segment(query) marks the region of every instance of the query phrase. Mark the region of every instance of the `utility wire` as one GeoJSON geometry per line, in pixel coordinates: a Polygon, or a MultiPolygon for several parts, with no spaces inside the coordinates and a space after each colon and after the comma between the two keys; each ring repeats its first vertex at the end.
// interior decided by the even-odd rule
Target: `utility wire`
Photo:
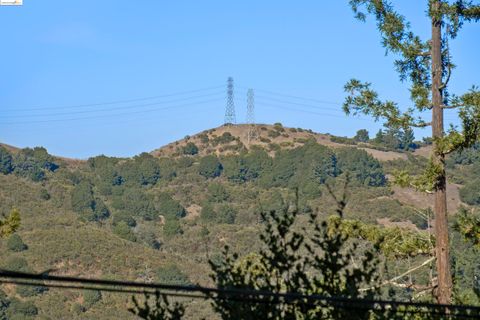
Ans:
{"type": "Polygon", "coordinates": [[[153,106],[183,101],[218,95],[222,94],[224,92],[215,92],[215,93],[193,96],[171,100],[165,101],[142,104],[124,106],[108,108],[90,110],[74,111],[68,112],[46,113],[35,114],[19,115],[9,115],[5,118],[19,118],[40,117],[57,116],[62,115],[85,114],[97,112],[113,111],[118,110],[135,109],[144,107],[149,106],[153,106]]]}
{"type": "Polygon", "coordinates": [[[260,106],[264,106],[270,108],[274,108],[300,112],[312,114],[321,116],[325,116],[330,117],[342,119],[344,120],[349,119],[364,121],[375,121],[372,119],[373,120],[363,118],[355,117],[350,117],[338,115],[333,114],[316,112],[314,111],[295,108],[266,103],[260,102],[257,104],[260,106]]]}
{"type": "Polygon", "coordinates": [[[13,107],[1,108],[5,111],[24,111],[47,110],[67,109],[74,108],[80,108],[97,106],[118,104],[125,103],[142,101],[155,99],[175,96],[207,91],[224,87],[224,85],[220,85],[222,86],[217,86],[199,89],[187,91],[183,91],[174,93],[160,95],[154,96],[131,99],[110,101],[109,102],[105,102],[86,104],[73,105],[50,107],[27,107],[17,108],[13,107]]]}
{"type": "MultiPolygon", "coordinates": [[[[328,104],[337,105],[341,106],[343,104],[341,103],[327,100],[323,100],[314,98],[301,97],[299,96],[281,93],[279,93],[267,90],[258,89],[254,89],[255,91],[276,96],[280,96],[288,98],[292,98],[306,101],[319,102],[317,103],[328,104]]],[[[249,89],[246,87],[240,86],[236,86],[243,89],[249,89]]]]}
{"type": "Polygon", "coordinates": [[[142,110],[112,114],[91,116],[71,118],[54,119],[42,120],[22,121],[14,122],[0,122],[1,125],[24,124],[44,123],[59,122],[81,120],[88,120],[102,118],[109,118],[113,116],[118,116],[138,114],[153,112],[163,110],[173,109],[178,108],[182,108],[192,106],[219,101],[224,99],[212,99],[208,100],[180,105],[158,108],[153,108],[142,110]]]}
{"type": "MultiPolygon", "coordinates": [[[[154,290],[176,291],[192,293],[196,292],[212,298],[228,298],[232,296],[242,299],[245,298],[258,298],[263,299],[267,298],[280,299],[279,302],[291,302],[295,301],[320,302],[346,307],[357,305],[368,307],[369,309],[380,308],[387,310],[389,308],[409,307],[416,308],[424,308],[436,310],[451,310],[469,312],[469,313],[476,312],[477,316],[480,315],[480,307],[455,305],[447,305],[426,303],[404,302],[381,300],[353,299],[341,297],[336,297],[317,295],[307,295],[299,293],[276,293],[268,291],[239,289],[212,288],[200,286],[173,285],[157,283],[147,283],[128,281],[105,280],[81,278],[64,276],[57,276],[45,274],[35,274],[3,270],[0,270],[0,282],[16,282],[25,285],[40,285],[47,286],[52,285],[37,281],[46,281],[53,282],[57,287],[56,283],[79,284],[85,285],[109,286],[110,291],[117,290],[122,290],[125,288],[140,288],[154,290]],[[25,280],[32,280],[38,282],[34,283],[25,280]]],[[[87,289],[94,290],[102,290],[102,287],[87,287],[87,289]]],[[[83,288],[75,286],[75,289],[83,288]]]]}

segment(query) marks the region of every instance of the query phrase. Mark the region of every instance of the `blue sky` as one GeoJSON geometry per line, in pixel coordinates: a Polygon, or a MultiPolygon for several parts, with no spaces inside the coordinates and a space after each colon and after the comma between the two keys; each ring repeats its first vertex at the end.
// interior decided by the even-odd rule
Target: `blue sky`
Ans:
{"type": "MultiPolygon", "coordinates": [[[[218,0],[162,1],[149,0],[141,1],[100,0],[96,1],[24,0],[23,7],[0,7],[0,23],[2,38],[2,53],[0,61],[0,141],[15,146],[44,146],[53,154],[83,159],[95,155],[130,156],[153,149],[190,134],[223,124],[226,80],[230,75],[234,78],[237,116],[239,123],[245,120],[246,88],[254,88],[256,97],[256,120],[263,123],[281,122],[287,126],[309,128],[319,132],[351,137],[358,129],[368,128],[372,135],[382,126],[374,121],[345,117],[339,109],[344,98],[343,85],[352,77],[372,82],[383,98],[392,99],[405,106],[409,105],[407,85],[400,83],[392,65],[393,57],[386,56],[373,21],[363,24],[354,19],[346,1],[284,1],[262,0],[222,1],[218,0]],[[122,103],[109,102],[136,100],[122,103]]],[[[474,84],[480,84],[480,65],[478,61],[480,24],[466,24],[459,36],[451,45],[457,67],[451,81],[452,92],[462,93],[474,84]]],[[[430,27],[425,15],[426,1],[403,0],[394,2],[398,10],[407,16],[416,32],[427,37],[430,27]]],[[[446,119],[455,120],[452,112],[446,119]]],[[[428,133],[417,132],[417,136],[428,133]]]]}

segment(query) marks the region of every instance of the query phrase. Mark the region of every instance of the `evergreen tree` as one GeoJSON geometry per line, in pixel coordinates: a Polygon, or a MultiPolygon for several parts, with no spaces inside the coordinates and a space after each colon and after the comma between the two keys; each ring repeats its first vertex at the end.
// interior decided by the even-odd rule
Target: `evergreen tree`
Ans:
{"type": "Polygon", "coordinates": [[[431,39],[423,40],[413,32],[403,16],[396,12],[389,0],[349,0],[357,19],[364,21],[369,13],[377,20],[377,26],[382,37],[382,45],[390,52],[398,56],[395,66],[400,75],[400,81],[409,81],[411,97],[415,107],[404,110],[391,100],[382,101],[372,88],[370,83],[352,79],[344,86],[348,96],[344,104],[344,111],[348,114],[364,113],[372,116],[377,120],[382,119],[386,120],[386,126],[390,128],[432,127],[433,148],[429,165],[424,175],[414,179],[405,172],[397,176],[397,182],[402,185],[414,186],[418,189],[434,193],[435,202],[434,206],[436,243],[436,262],[438,277],[437,299],[441,303],[451,303],[452,283],[450,268],[446,195],[445,156],[451,152],[471,146],[480,138],[480,91],[473,87],[470,92],[460,95],[449,94],[448,87],[451,72],[454,66],[448,44],[450,39],[454,39],[464,22],[480,20],[480,5],[469,1],[459,0],[452,3],[444,0],[427,0],[427,11],[431,24],[431,39]],[[461,131],[453,127],[445,135],[443,113],[447,109],[459,109],[459,116],[463,127],[461,131]],[[432,121],[425,121],[414,116],[416,112],[431,112],[432,121]]]}
{"type": "Polygon", "coordinates": [[[368,142],[370,138],[369,137],[369,132],[365,129],[359,129],[354,137],[354,140],[358,142],[368,142]]]}
{"type": "Polygon", "coordinates": [[[7,174],[11,173],[13,170],[12,157],[10,153],[4,147],[0,146],[0,173],[7,174]]]}

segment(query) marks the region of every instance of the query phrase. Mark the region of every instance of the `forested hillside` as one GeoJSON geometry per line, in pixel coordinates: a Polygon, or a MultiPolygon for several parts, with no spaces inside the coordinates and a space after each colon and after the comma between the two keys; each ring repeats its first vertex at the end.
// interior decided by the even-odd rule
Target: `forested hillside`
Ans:
{"type": "MultiPolygon", "coordinates": [[[[353,138],[337,137],[298,128],[287,128],[278,123],[274,125],[240,126],[222,126],[170,144],[157,150],[130,158],[114,158],[101,155],[84,161],[54,157],[41,147],[21,149],[0,145],[0,214],[4,217],[18,211],[21,219],[19,231],[0,241],[0,268],[8,270],[101,278],[213,286],[208,259],[216,260],[225,244],[242,256],[260,250],[258,235],[264,223],[260,213],[298,206],[298,225],[307,220],[309,212],[317,212],[322,220],[334,215],[338,206],[335,199],[346,190],[347,198],[343,219],[345,232],[365,243],[379,243],[378,254],[386,266],[381,272],[382,279],[389,280],[432,257],[435,240],[431,233],[432,217],[430,196],[392,185],[390,178],[397,172],[405,169],[418,174],[428,165],[424,155],[431,141],[415,141],[412,132],[380,131],[371,137],[366,130],[361,130],[353,138]]],[[[477,224],[480,208],[480,146],[452,154],[447,161],[449,169],[449,204],[454,250],[455,297],[458,302],[480,305],[480,267],[478,246],[480,235],[477,224]]],[[[0,319],[125,319],[134,317],[127,311],[131,296],[112,293],[2,285],[0,292],[0,319]]],[[[399,298],[431,301],[432,295],[419,290],[435,281],[430,264],[398,280],[385,297],[394,292],[399,298]]],[[[187,301],[186,318],[211,318],[211,307],[207,301],[187,301]]]]}

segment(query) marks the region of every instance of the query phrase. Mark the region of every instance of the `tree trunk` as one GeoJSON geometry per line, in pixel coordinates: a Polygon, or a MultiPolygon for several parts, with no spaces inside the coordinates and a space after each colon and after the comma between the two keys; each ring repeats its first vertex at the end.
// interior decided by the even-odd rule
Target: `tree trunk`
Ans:
{"type": "MultiPolygon", "coordinates": [[[[435,164],[440,166],[441,170],[437,183],[437,188],[434,195],[435,230],[436,242],[436,263],[438,275],[438,284],[437,299],[440,304],[451,304],[452,282],[450,269],[449,252],[449,244],[446,193],[445,154],[436,152],[436,146],[434,142],[433,160],[435,164]]],[[[432,70],[432,138],[439,138],[444,136],[443,110],[442,106],[443,102],[443,95],[441,87],[442,83],[442,48],[441,29],[442,19],[439,12],[440,4],[439,0],[432,3],[434,13],[432,16],[432,40],[431,44],[432,70]]]]}

